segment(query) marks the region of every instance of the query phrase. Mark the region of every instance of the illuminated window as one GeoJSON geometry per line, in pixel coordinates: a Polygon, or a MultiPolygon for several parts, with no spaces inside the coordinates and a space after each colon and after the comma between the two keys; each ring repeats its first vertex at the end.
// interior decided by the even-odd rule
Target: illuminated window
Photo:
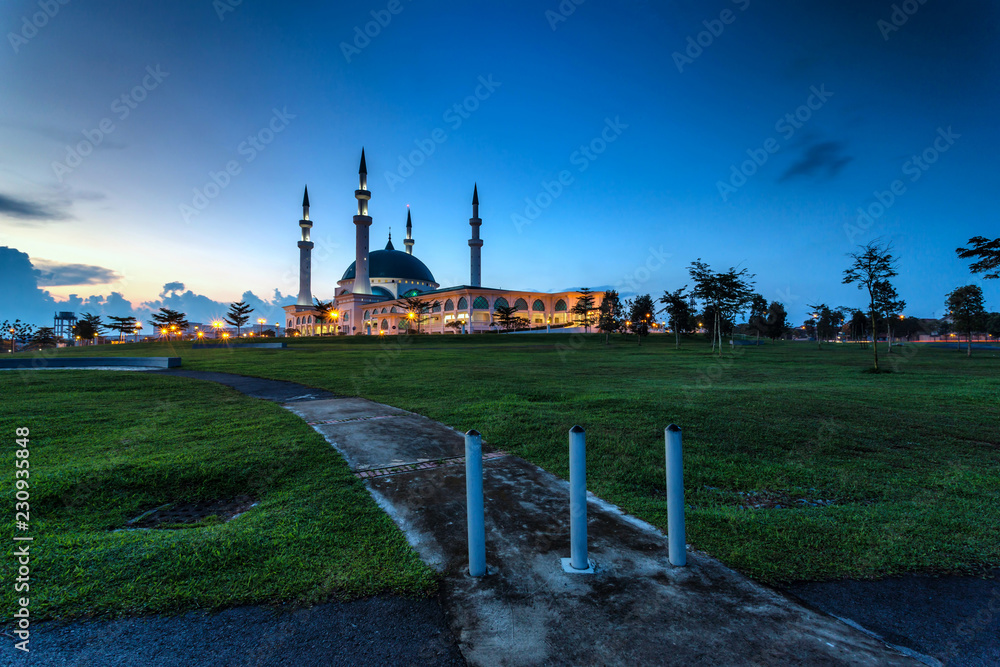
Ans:
{"type": "Polygon", "coordinates": [[[567,311],[567,303],[562,299],[560,299],[556,302],[554,310],[557,311],[567,311]]]}
{"type": "Polygon", "coordinates": [[[544,312],[545,308],[544,304],[540,299],[536,299],[533,304],[532,309],[534,311],[539,311],[544,312]]]}
{"type": "Polygon", "coordinates": [[[473,303],[473,309],[484,309],[488,310],[489,306],[488,302],[486,298],[482,296],[477,296],[473,303]]]}
{"type": "Polygon", "coordinates": [[[468,303],[466,298],[462,296],[459,300],[458,305],[458,309],[467,309],[468,307],[468,303]]]}
{"type": "Polygon", "coordinates": [[[450,299],[448,299],[445,303],[444,310],[447,311],[451,311],[455,309],[454,302],[450,299]]]}
{"type": "Polygon", "coordinates": [[[494,305],[494,310],[501,307],[509,307],[509,304],[505,298],[500,297],[495,300],[494,305]]]}
{"type": "Polygon", "coordinates": [[[528,308],[526,301],[522,298],[518,298],[515,302],[515,308],[521,311],[526,311],[528,308]]]}

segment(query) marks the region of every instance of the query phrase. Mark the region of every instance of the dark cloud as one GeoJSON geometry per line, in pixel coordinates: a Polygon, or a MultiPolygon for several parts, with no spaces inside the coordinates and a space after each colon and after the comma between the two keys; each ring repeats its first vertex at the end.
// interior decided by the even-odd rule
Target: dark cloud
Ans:
{"type": "Polygon", "coordinates": [[[32,258],[31,261],[38,273],[38,285],[46,287],[103,284],[117,281],[121,276],[112,269],[91,265],[58,262],[39,258],[32,258]]]}
{"type": "Polygon", "coordinates": [[[0,193],[0,214],[9,217],[31,220],[58,220],[67,218],[65,213],[48,204],[15,197],[0,193]]]}
{"type": "Polygon", "coordinates": [[[845,146],[844,142],[827,141],[823,142],[813,143],[805,148],[801,157],[786,169],[777,182],[783,182],[797,176],[835,178],[844,166],[852,160],[851,156],[844,155],[843,151],[845,146]]]}
{"type": "Polygon", "coordinates": [[[160,295],[161,298],[166,297],[169,293],[174,292],[184,292],[185,287],[182,282],[169,282],[164,285],[160,295]]]}

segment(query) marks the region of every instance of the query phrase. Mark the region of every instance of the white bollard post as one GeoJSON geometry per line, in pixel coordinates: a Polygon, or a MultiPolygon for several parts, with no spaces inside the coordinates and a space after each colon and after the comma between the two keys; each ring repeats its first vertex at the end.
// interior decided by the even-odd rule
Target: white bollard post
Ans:
{"type": "Polygon", "coordinates": [[[665,429],[666,476],[668,513],[668,546],[669,562],[675,566],[686,566],[686,547],[684,513],[684,500],[682,446],[682,432],[679,426],[672,424],[665,429]]]}
{"type": "Polygon", "coordinates": [[[583,573],[590,573],[594,571],[587,554],[587,510],[586,485],[585,430],[577,424],[569,431],[570,459],[570,502],[571,522],[570,526],[571,558],[562,560],[564,570],[568,572],[583,573]]]}
{"type": "Polygon", "coordinates": [[[484,510],[482,444],[480,432],[471,429],[465,436],[467,510],[469,572],[472,577],[480,577],[486,575],[484,510]]]}

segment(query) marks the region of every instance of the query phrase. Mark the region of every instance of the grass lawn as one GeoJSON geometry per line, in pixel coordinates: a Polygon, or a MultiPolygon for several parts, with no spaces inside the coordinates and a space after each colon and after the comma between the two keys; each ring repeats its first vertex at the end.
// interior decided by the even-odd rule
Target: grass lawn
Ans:
{"type": "MultiPolygon", "coordinates": [[[[15,595],[12,584],[2,587],[2,618],[10,620],[16,597],[31,597],[32,618],[171,611],[199,607],[213,608],[246,603],[308,602],[386,592],[423,595],[436,590],[436,579],[323,438],[298,418],[274,404],[252,399],[217,384],[145,374],[86,371],[56,371],[23,374],[0,372],[1,422],[6,441],[0,456],[0,478],[6,499],[5,534],[32,535],[30,592],[15,595]],[[251,495],[260,505],[228,523],[214,522],[180,529],[120,530],[129,519],[167,503],[231,499],[251,495]],[[30,428],[30,529],[26,534],[14,529],[15,430],[18,426],[30,428]]],[[[5,581],[12,582],[16,560],[9,556],[4,565],[5,581]]]]}
{"type": "MultiPolygon", "coordinates": [[[[587,428],[588,489],[653,524],[666,528],[662,429],[673,421],[684,429],[688,541],[742,572],[769,583],[849,577],[879,577],[907,572],[977,572],[1000,565],[1000,351],[979,351],[969,360],[960,352],[915,345],[894,356],[896,373],[875,375],[862,372],[871,365],[871,351],[849,346],[782,343],[736,349],[718,360],[702,340],[687,340],[677,352],[670,336],[653,336],[641,347],[617,338],[609,347],[597,336],[551,335],[291,339],[287,350],[191,350],[189,344],[146,344],[62,350],[60,354],[179,355],[185,368],[222,371],[294,381],[342,394],[359,395],[427,415],[460,429],[478,428],[493,446],[509,450],[563,477],[568,473],[567,430],[576,422],[587,428]]],[[[62,391],[48,384],[53,398],[34,402],[33,419],[53,419],[71,384],[63,382],[62,391]]],[[[261,439],[301,432],[281,421],[282,427],[254,428],[261,439]]],[[[140,396],[145,377],[128,380],[140,396]]]]}

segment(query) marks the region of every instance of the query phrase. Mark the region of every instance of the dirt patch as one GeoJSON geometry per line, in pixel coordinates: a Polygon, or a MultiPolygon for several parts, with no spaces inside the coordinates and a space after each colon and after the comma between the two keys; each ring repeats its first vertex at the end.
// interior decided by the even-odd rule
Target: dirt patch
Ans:
{"type": "Polygon", "coordinates": [[[228,522],[257,505],[257,500],[249,496],[241,496],[235,499],[168,503],[150,509],[126,522],[125,529],[176,529],[200,527],[228,522]]]}

